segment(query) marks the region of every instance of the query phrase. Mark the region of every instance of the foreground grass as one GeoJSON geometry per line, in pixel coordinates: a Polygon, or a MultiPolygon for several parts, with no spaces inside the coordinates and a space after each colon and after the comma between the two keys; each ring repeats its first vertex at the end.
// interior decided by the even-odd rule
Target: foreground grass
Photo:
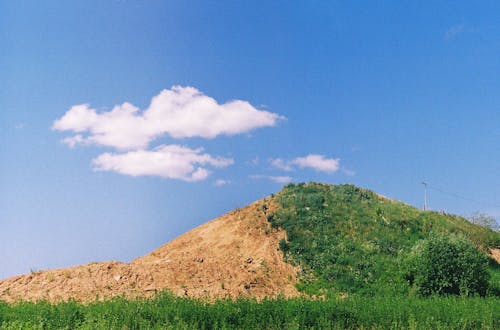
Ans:
{"type": "Polygon", "coordinates": [[[0,303],[0,329],[342,329],[346,328],[359,329],[500,329],[500,299],[492,297],[485,298],[435,297],[428,298],[408,297],[352,297],[345,299],[328,299],[324,301],[301,299],[288,299],[266,300],[259,302],[252,300],[220,300],[213,303],[207,303],[197,300],[175,297],[167,293],[162,293],[151,299],[128,300],[119,298],[104,302],[96,302],[86,305],[73,302],[67,302],[54,305],[45,302],[33,303],[23,302],[11,305],[0,303]]]}

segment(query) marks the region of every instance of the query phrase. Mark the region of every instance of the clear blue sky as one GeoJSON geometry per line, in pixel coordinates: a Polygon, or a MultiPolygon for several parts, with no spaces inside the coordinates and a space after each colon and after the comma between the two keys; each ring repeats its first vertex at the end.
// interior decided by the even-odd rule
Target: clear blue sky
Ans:
{"type": "Polygon", "coordinates": [[[500,214],[500,1],[386,1],[368,2],[346,1],[200,1],[0,1],[0,278],[30,271],[111,259],[128,261],[148,252],[180,234],[212,218],[279,190],[285,182],[320,181],[331,183],[352,183],[421,208],[423,196],[422,179],[430,185],[476,202],[429,189],[429,208],[465,215],[479,210],[499,218],[500,214]],[[156,114],[150,104],[153,97],[159,100],[156,114]],[[194,101],[189,107],[178,103],[182,100],[194,101]]]}

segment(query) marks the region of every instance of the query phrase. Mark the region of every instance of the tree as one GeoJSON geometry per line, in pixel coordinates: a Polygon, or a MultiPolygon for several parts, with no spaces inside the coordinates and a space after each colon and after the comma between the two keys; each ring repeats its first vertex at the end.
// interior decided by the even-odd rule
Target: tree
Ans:
{"type": "Polygon", "coordinates": [[[472,223],[485,227],[489,228],[495,231],[499,231],[500,227],[498,223],[495,218],[484,213],[474,212],[469,218],[468,216],[468,220],[472,223]]]}
{"type": "Polygon", "coordinates": [[[434,236],[426,240],[417,244],[408,260],[408,271],[407,278],[416,288],[421,295],[427,296],[432,294],[479,295],[484,296],[488,288],[489,273],[488,272],[488,257],[484,253],[480,251],[469,241],[463,238],[444,236],[434,236]]]}

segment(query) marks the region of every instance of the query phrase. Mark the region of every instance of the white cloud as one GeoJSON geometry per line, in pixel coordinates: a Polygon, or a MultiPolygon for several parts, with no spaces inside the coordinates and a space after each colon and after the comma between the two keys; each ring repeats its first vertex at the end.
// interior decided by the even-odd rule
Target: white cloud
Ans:
{"type": "Polygon", "coordinates": [[[290,163],[288,163],[279,158],[275,159],[271,159],[270,161],[272,166],[286,171],[292,171],[293,169],[290,163]]]}
{"type": "Polygon", "coordinates": [[[288,176],[277,176],[259,175],[253,175],[249,177],[253,179],[267,179],[273,181],[277,183],[288,183],[292,181],[293,179],[292,177],[288,176]]]}
{"type": "Polygon", "coordinates": [[[332,159],[326,158],[323,155],[311,154],[304,157],[298,157],[291,161],[291,165],[292,164],[296,165],[301,168],[310,168],[314,169],[318,171],[330,173],[336,172],[339,168],[340,159],[332,159]]]}
{"type": "Polygon", "coordinates": [[[297,168],[311,168],[317,171],[331,173],[338,171],[340,167],[340,159],[327,158],[323,155],[315,154],[310,154],[303,157],[298,157],[289,161],[285,161],[279,158],[273,159],[270,160],[271,165],[277,168],[287,171],[291,171],[297,168]]]}
{"type": "Polygon", "coordinates": [[[68,145],[70,148],[74,148],[75,146],[79,144],[83,145],[89,142],[80,134],[78,134],[73,136],[65,138],[62,141],[63,143],[68,145]]]}
{"type": "Polygon", "coordinates": [[[192,149],[182,146],[176,145],[162,145],[150,151],[146,150],[139,150],[122,153],[103,153],[92,161],[95,171],[113,171],[121,174],[133,176],[159,176],[165,178],[182,180],[192,182],[206,179],[211,173],[206,167],[210,166],[218,168],[226,167],[234,163],[233,159],[228,158],[214,157],[208,154],[204,153],[202,148],[192,149]]]}
{"type": "Polygon", "coordinates": [[[235,100],[222,104],[217,103],[215,99],[205,95],[194,87],[188,87],[174,86],[153,97],[149,106],[143,111],[128,102],[116,106],[110,111],[100,113],[86,104],[72,106],[62,117],[54,121],[52,129],[62,131],[71,131],[77,134],[62,141],[73,147],[78,144],[93,144],[113,147],[124,150],[145,149],[150,142],[164,135],[168,135],[174,138],[189,138],[193,137],[214,138],[220,135],[234,135],[247,132],[257,128],[275,126],[283,117],[278,114],[254,108],[250,103],[240,100],[235,100]]]}
{"type": "Polygon", "coordinates": [[[268,178],[273,181],[279,183],[288,183],[293,180],[292,179],[290,176],[269,176],[268,178]]]}
{"type": "Polygon", "coordinates": [[[217,179],[214,184],[216,185],[214,186],[222,186],[230,184],[232,182],[229,180],[221,179],[217,179]]]}

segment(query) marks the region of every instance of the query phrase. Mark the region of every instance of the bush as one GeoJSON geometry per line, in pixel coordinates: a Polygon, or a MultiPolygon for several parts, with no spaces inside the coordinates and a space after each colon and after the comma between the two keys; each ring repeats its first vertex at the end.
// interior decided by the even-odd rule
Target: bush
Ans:
{"type": "Polygon", "coordinates": [[[468,218],[469,221],[474,224],[479,225],[483,227],[490,228],[491,230],[498,231],[500,230],[500,225],[494,217],[488,215],[483,213],[475,212],[469,217],[468,218]]]}
{"type": "Polygon", "coordinates": [[[463,238],[443,236],[434,236],[426,240],[417,244],[414,249],[408,261],[408,272],[407,279],[414,284],[418,292],[422,295],[427,296],[433,294],[438,294],[442,295],[449,294],[470,296],[471,295],[479,295],[483,296],[487,293],[489,276],[488,267],[488,257],[480,251],[469,241],[463,238]]]}

